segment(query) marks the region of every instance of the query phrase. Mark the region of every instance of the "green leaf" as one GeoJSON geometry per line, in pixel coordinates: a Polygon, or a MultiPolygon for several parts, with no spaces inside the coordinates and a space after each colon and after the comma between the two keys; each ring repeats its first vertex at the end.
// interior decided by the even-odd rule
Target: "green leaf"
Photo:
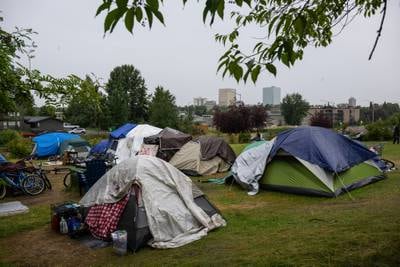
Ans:
{"type": "Polygon", "coordinates": [[[304,32],[306,23],[305,18],[302,16],[298,16],[294,21],[294,26],[296,33],[300,36],[302,36],[304,32]]]}
{"type": "Polygon", "coordinates": [[[261,68],[260,64],[259,66],[258,64],[252,71],[251,73],[251,77],[254,84],[255,84],[258,78],[261,68]]]}
{"type": "Polygon", "coordinates": [[[142,21],[143,15],[142,9],[139,7],[138,6],[135,10],[135,13],[137,21],[140,22],[142,21]]]}
{"type": "Polygon", "coordinates": [[[290,67],[289,57],[288,57],[287,53],[283,53],[281,56],[281,61],[288,67],[290,67]]]}
{"type": "Polygon", "coordinates": [[[144,8],[146,13],[149,24],[150,29],[152,27],[153,19],[153,14],[151,9],[147,6],[145,6],[145,8],[144,8]]]}
{"type": "Polygon", "coordinates": [[[162,13],[157,10],[153,12],[155,13],[154,14],[160,22],[164,25],[165,25],[164,23],[164,19],[162,13]]]}
{"type": "Polygon", "coordinates": [[[122,8],[127,7],[128,0],[116,0],[116,3],[119,8],[122,8]]]}
{"type": "Polygon", "coordinates": [[[102,11],[110,8],[111,2],[112,1],[104,1],[98,8],[96,12],[95,16],[98,16],[102,11]]]}
{"type": "Polygon", "coordinates": [[[134,24],[134,17],[135,13],[134,12],[134,8],[132,8],[128,10],[125,15],[125,25],[128,30],[128,31],[132,33],[133,28],[134,24]]]}
{"type": "Polygon", "coordinates": [[[275,66],[273,64],[269,63],[268,63],[266,64],[265,65],[266,69],[275,76],[276,76],[277,71],[275,66]]]}
{"type": "Polygon", "coordinates": [[[235,0],[235,2],[240,8],[242,6],[243,2],[243,0],[235,0]]]}
{"type": "Polygon", "coordinates": [[[241,66],[239,65],[234,61],[229,64],[229,70],[232,75],[233,73],[233,75],[237,82],[239,82],[239,81],[243,75],[243,70],[241,66]]]}
{"type": "Polygon", "coordinates": [[[224,0],[220,0],[218,1],[217,12],[218,14],[221,19],[223,19],[224,14],[225,2],[224,0]]]}
{"type": "Polygon", "coordinates": [[[119,9],[117,8],[108,13],[105,19],[104,24],[104,31],[107,32],[110,28],[113,23],[116,19],[117,16],[119,12],[119,9]]]}
{"type": "Polygon", "coordinates": [[[158,0],[146,0],[146,4],[151,8],[153,12],[159,9],[159,5],[158,0]]]}

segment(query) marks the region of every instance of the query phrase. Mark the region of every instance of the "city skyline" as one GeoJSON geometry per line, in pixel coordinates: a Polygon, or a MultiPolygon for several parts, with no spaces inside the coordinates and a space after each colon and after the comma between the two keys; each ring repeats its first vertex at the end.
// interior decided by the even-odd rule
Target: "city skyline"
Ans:
{"type": "MultiPolygon", "coordinates": [[[[209,99],[217,99],[217,88],[236,88],[245,103],[254,104],[260,102],[262,92],[260,88],[274,84],[282,88],[281,95],[298,92],[309,102],[315,104],[323,104],[327,101],[337,103],[345,103],[351,95],[358,99],[358,105],[368,106],[370,101],[381,103],[385,101],[400,103],[400,77],[398,71],[399,53],[394,53],[400,45],[400,34],[396,25],[400,25],[400,5],[396,2],[390,2],[381,38],[372,60],[367,59],[379,25],[379,15],[369,19],[357,18],[339,35],[334,37],[332,44],[325,48],[306,48],[303,60],[290,69],[277,63],[278,73],[276,77],[262,73],[256,85],[250,81],[237,83],[232,77],[221,78],[221,73],[216,73],[219,58],[226,48],[215,42],[214,33],[225,32],[230,29],[229,21],[217,21],[212,28],[202,22],[202,7],[199,3],[189,2],[184,6],[166,1],[162,7],[165,13],[166,28],[158,23],[153,24],[152,31],[138,26],[132,36],[120,22],[113,33],[104,37],[103,28],[104,16],[94,17],[98,1],[59,1],[56,6],[53,1],[45,0],[26,2],[15,0],[2,0],[3,27],[7,30],[13,30],[15,26],[32,28],[39,33],[34,39],[38,45],[32,65],[43,72],[60,77],[73,73],[81,77],[94,72],[105,83],[113,67],[130,63],[140,70],[151,93],[157,85],[161,85],[170,90],[176,97],[178,105],[186,105],[200,92],[209,99]],[[43,16],[43,10],[49,11],[43,16]]],[[[264,36],[259,32],[250,30],[244,34],[244,47],[255,37],[264,36]]]]}

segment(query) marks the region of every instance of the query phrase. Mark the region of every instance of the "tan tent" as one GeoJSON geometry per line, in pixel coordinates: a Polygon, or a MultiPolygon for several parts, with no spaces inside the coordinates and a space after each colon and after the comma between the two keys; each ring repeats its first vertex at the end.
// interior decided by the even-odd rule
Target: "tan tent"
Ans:
{"type": "Polygon", "coordinates": [[[231,163],[227,162],[220,157],[216,156],[208,160],[202,160],[201,147],[201,142],[189,141],[173,156],[169,162],[171,164],[182,171],[188,174],[208,175],[213,174],[219,172],[224,172],[229,170],[231,163]]]}

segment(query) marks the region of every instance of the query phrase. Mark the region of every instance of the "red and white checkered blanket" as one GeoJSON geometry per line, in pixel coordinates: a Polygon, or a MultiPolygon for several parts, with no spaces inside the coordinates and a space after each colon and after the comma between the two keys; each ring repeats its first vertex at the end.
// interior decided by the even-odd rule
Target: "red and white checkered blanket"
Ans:
{"type": "Polygon", "coordinates": [[[90,208],[85,221],[88,226],[91,233],[96,237],[103,239],[109,239],[112,232],[116,230],[119,220],[129,199],[129,192],[126,197],[115,203],[96,205],[90,208]]]}

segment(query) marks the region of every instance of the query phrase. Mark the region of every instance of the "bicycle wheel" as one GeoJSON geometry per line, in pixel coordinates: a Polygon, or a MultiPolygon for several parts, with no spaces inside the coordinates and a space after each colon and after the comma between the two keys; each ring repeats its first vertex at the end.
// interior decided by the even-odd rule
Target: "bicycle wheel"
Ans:
{"type": "Polygon", "coordinates": [[[42,170],[40,173],[40,175],[43,179],[45,183],[46,188],[50,190],[52,190],[52,185],[45,172],[45,171],[42,170]]]}
{"type": "Polygon", "coordinates": [[[22,187],[25,193],[26,193],[33,196],[38,195],[43,192],[46,186],[43,178],[37,175],[33,174],[31,175],[27,175],[23,181],[22,182],[22,187]]]}
{"type": "Polygon", "coordinates": [[[385,159],[382,158],[381,160],[383,161],[388,169],[391,170],[395,167],[395,163],[389,160],[385,159]]]}
{"type": "Polygon", "coordinates": [[[4,199],[6,195],[7,189],[5,185],[4,184],[0,184],[0,199],[4,199]]]}
{"type": "Polygon", "coordinates": [[[71,186],[71,172],[68,172],[65,176],[63,180],[63,185],[64,183],[65,188],[69,189],[71,186]]]}

